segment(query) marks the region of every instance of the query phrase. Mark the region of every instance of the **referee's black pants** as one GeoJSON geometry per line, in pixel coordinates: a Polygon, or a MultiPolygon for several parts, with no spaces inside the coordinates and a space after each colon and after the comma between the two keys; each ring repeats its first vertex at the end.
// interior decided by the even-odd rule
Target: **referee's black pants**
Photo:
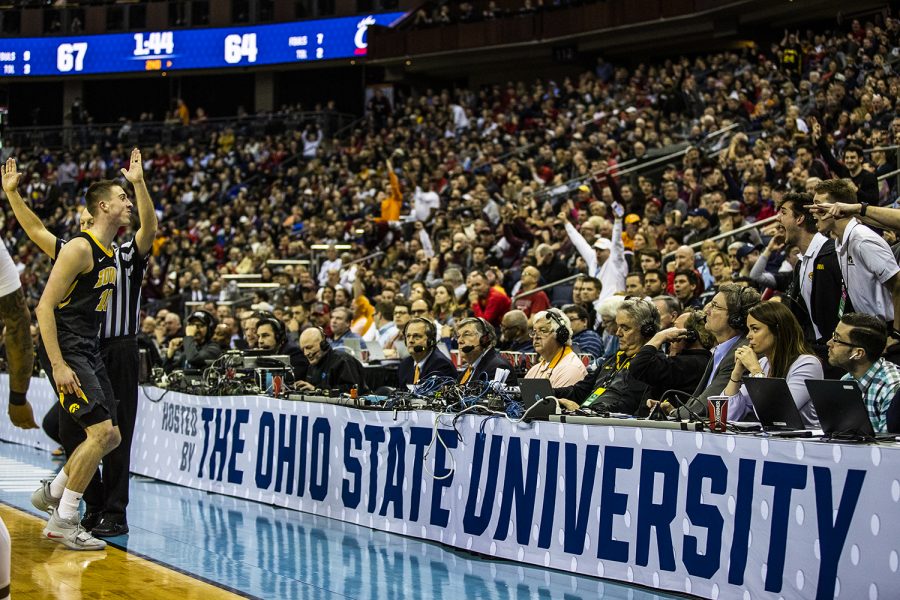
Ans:
{"type": "MultiPolygon", "coordinates": [[[[131,450],[137,410],[139,369],[139,355],[136,339],[124,337],[101,341],[101,355],[109,376],[113,391],[118,401],[117,418],[121,436],[121,441],[118,447],[104,457],[102,461],[102,471],[97,471],[83,495],[87,508],[85,513],[101,513],[104,519],[117,523],[126,523],[126,509],[129,499],[129,479],[131,450]]],[[[84,431],[73,420],[62,414],[62,406],[55,402],[50,412],[44,420],[44,430],[54,430],[54,420],[59,433],[59,440],[69,456],[86,438],[84,431]]]]}

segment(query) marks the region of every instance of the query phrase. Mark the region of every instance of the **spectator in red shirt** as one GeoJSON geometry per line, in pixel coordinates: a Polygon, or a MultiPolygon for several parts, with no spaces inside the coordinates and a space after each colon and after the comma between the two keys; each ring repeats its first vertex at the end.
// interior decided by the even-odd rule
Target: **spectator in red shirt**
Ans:
{"type": "Polygon", "coordinates": [[[486,277],[482,271],[473,271],[468,276],[467,283],[471,308],[475,316],[483,318],[496,327],[500,325],[503,315],[510,310],[511,304],[510,298],[495,287],[490,287],[486,277]]]}
{"type": "Polygon", "coordinates": [[[522,311],[529,317],[550,307],[550,302],[548,297],[544,291],[541,291],[522,296],[523,292],[526,292],[535,289],[538,285],[540,278],[540,271],[536,268],[532,266],[527,266],[522,270],[519,289],[515,296],[515,308],[522,311]]]}

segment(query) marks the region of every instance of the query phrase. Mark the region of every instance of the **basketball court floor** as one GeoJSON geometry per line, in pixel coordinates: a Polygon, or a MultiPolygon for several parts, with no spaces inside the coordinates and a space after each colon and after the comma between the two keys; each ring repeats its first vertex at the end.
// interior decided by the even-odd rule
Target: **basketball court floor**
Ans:
{"type": "Polygon", "coordinates": [[[41,479],[52,475],[61,467],[46,452],[0,442],[0,513],[12,536],[12,600],[137,599],[217,600],[222,598],[299,599],[375,599],[558,600],[599,599],[659,600],[680,597],[595,579],[469,554],[435,544],[312,515],[132,477],[128,535],[110,539],[110,546],[101,552],[72,552],[40,536],[46,518],[30,506],[30,495],[41,479]]]}

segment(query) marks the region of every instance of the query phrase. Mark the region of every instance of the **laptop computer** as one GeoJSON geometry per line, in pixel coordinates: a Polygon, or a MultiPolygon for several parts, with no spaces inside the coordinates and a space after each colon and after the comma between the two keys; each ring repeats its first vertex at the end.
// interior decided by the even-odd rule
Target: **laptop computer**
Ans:
{"type": "Polygon", "coordinates": [[[804,430],[805,428],[801,415],[795,404],[786,380],[782,378],[771,378],[747,377],[744,381],[755,411],[764,430],[804,430]]]}
{"type": "Polygon", "coordinates": [[[551,414],[556,414],[556,401],[547,398],[554,395],[552,387],[549,379],[542,379],[523,379],[519,380],[520,392],[525,410],[528,416],[528,420],[536,419],[547,420],[551,414]]]}
{"type": "Polygon", "coordinates": [[[366,342],[366,349],[368,352],[368,362],[380,361],[385,359],[384,351],[381,345],[376,341],[371,342],[366,342]]]}
{"type": "Polygon", "coordinates": [[[265,368],[269,369],[278,368],[291,368],[290,355],[257,354],[247,355],[245,354],[243,358],[243,369],[252,369],[265,368]]]}
{"type": "Polygon", "coordinates": [[[853,437],[874,438],[875,434],[862,393],[855,381],[833,380],[808,380],[805,382],[825,436],[834,437],[853,437]]]}

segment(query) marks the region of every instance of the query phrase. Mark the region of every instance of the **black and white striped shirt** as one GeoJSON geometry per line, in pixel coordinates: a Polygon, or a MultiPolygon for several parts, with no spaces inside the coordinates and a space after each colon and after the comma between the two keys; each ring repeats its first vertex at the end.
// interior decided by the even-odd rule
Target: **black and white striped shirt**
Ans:
{"type": "Polygon", "coordinates": [[[140,308],[142,284],[149,264],[149,256],[141,256],[137,249],[134,237],[120,245],[113,244],[117,270],[116,286],[101,324],[100,335],[101,339],[109,339],[123,337],[135,337],[140,329],[140,308]]]}

